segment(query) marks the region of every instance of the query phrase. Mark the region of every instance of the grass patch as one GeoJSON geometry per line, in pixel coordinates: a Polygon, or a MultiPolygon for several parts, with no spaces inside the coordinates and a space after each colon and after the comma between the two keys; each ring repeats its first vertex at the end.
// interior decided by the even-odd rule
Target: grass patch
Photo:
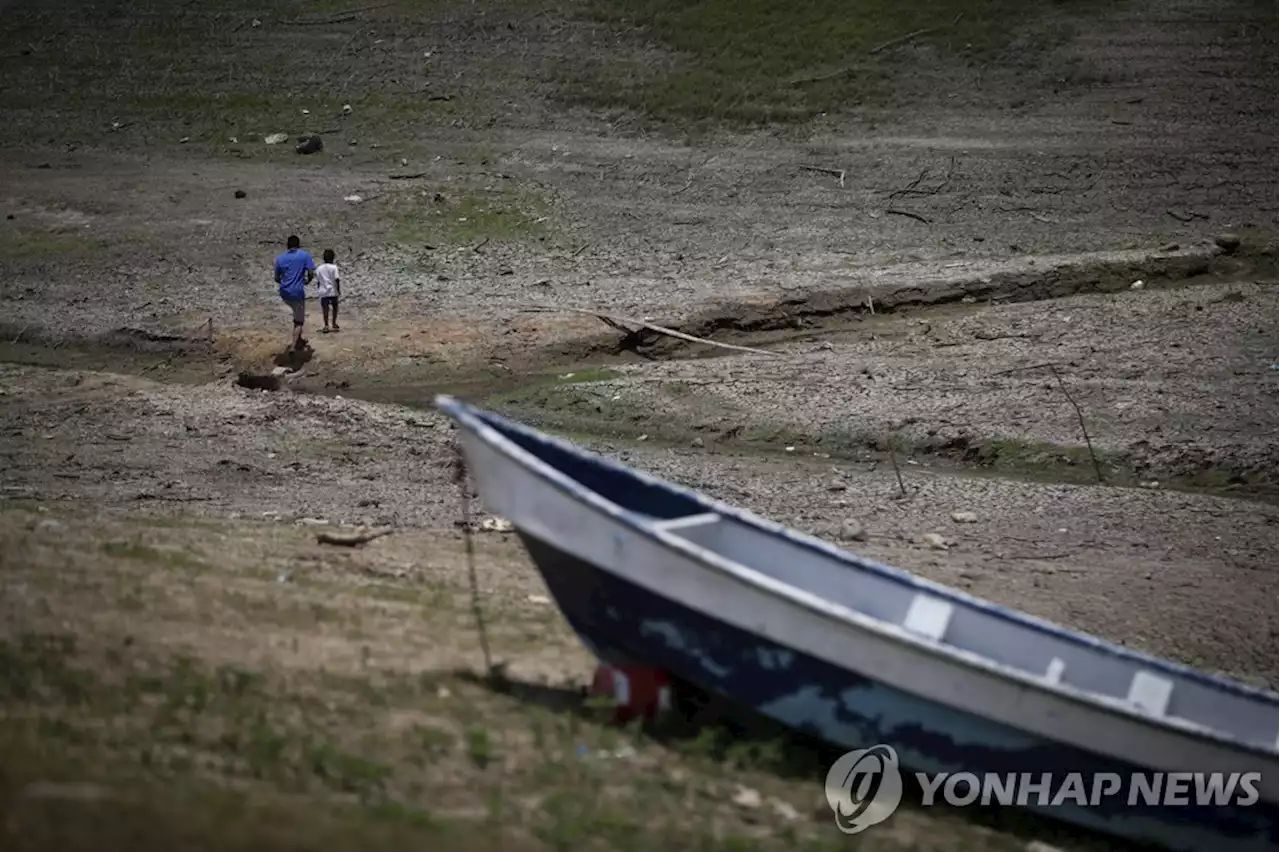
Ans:
{"type": "MultiPolygon", "coordinates": [[[[640,30],[646,39],[663,45],[674,55],[664,64],[648,56],[628,63],[611,54],[594,65],[574,64],[590,73],[561,68],[568,99],[600,105],[634,108],[660,119],[717,119],[746,123],[799,120],[889,96],[889,84],[900,69],[890,48],[871,56],[873,48],[920,30],[929,30],[910,40],[912,48],[925,48],[959,63],[980,64],[1002,57],[1018,30],[1045,15],[1096,7],[1099,0],[864,0],[854,4],[839,0],[812,0],[799,4],[775,0],[590,0],[585,15],[618,30],[640,30]]],[[[1050,26],[1036,38],[1023,38],[1018,58],[1023,60],[1066,38],[1069,31],[1050,26]]]]}
{"type": "Polygon", "coordinates": [[[203,570],[210,566],[185,551],[173,549],[159,549],[143,543],[131,541],[108,541],[101,544],[101,552],[111,558],[176,569],[203,570]]]}
{"type": "Polygon", "coordinates": [[[36,261],[59,258],[75,254],[97,251],[106,248],[106,243],[100,239],[43,232],[12,232],[0,235],[0,256],[10,261],[36,261]]]}
{"type": "Polygon", "coordinates": [[[499,242],[531,238],[546,234],[549,206],[545,199],[535,194],[510,191],[469,191],[450,197],[437,193],[421,192],[400,196],[391,203],[389,213],[394,223],[392,236],[395,241],[409,247],[440,244],[478,244],[485,241],[499,242]]]}

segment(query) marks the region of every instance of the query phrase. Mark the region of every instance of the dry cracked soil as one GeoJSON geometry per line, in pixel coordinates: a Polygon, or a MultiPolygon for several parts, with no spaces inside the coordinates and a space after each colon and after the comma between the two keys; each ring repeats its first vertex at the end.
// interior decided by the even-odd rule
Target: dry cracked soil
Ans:
{"type": "MultiPolygon", "coordinates": [[[[476,588],[470,583],[451,427],[430,405],[437,392],[455,394],[869,557],[1074,628],[1274,690],[1277,685],[1276,7],[1259,3],[961,0],[804,6],[616,0],[511,4],[225,2],[177,7],[136,0],[95,5],[9,0],[0,17],[0,205],[0,614],[0,787],[7,848],[376,849],[838,849],[850,843],[833,825],[820,785],[831,754],[768,726],[670,720],[654,730],[618,729],[582,694],[593,668],[514,538],[473,499],[476,588]],[[341,332],[322,334],[311,302],[308,353],[287,354],[288,314],[275,295],[269,265],[291,232],[313,252],[334,248],[343,276],[341,332]],[[392,534],[350,549],[316,539],[361,526],[392,534]],[[299,155],[294,144],[314,133],[323,149],[299,155]],[[504,674],[485,679],[486,648],[504,674]]],[[[1020,815],[907,807],[864,839],[865,849],[1107,849],[1115,843],[1020,815]]]]}

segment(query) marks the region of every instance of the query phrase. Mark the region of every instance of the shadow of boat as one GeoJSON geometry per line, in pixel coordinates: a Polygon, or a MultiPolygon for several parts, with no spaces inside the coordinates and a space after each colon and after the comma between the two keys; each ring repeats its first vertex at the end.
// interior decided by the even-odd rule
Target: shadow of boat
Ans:
{"type": "MultiPolygon", "coordinates": [[[[689,683],[673,683],[673,708],[661,717],[639,723],[640,736],[671,751],[719,763],[739,763],[789,781],[822,783],[830,767],[843,752],[817,737],[790,729],[771,719],[704,692],[689,683]]],[[[977,826],[1013,836],[1029,845],[1034,841],[1071,852],[1137,852],[1161,847],[1134,843],[1041,816],[1021,808],[973,805],[962,809],[939,803],[923,806],[922,791],[913,773],[904,772],[902,807],[921,812],[926,810],[965,820],[977,826]]],[[[450,676],[525,704],[595,724],[609,724],[609,712],[591,699],[586,687],[543,684],[509,677],[500,666],[487,676],[465,668],[453,671],[450,676]]],[[[832,820],[832,815],[818,795],[811,817],[816,820],[832,820]]]]}

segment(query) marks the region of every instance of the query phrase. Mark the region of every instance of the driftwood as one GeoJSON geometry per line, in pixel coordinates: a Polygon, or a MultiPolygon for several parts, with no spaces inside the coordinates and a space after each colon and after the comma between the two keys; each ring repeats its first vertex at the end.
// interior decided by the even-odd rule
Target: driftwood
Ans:
{"type": "Polygon", "coordinates": [[[362,545],[393,532],[390,527],[377,530],[368,530],[348,533],[340,532],[319,532],[316,537],[319,543],[347,547],[354,547],[362,545]]]}
{"type": "Polygon", "coordinates": [[[718,342],[632,318],[609,314],[593,310],[568,307],[530,306],[526,310],[541,312],[553,312],[564,311],[594,316],[612,327],[628,332],[624,325],[637,326],[664,335],[696,343],[704,344],[724,349],[774,357],[782,357],[777,353],[766,350],[718,342]]]}

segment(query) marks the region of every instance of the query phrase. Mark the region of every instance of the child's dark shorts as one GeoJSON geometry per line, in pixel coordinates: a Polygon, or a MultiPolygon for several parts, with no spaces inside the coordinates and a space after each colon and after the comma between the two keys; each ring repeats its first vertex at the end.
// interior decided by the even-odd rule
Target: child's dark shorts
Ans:
{"type": "Polygon", "coordinates": [[[336,307],[338,303],[338,296],[325,296],[320,298],[321,305],[323,309],[331,309],[336,307]]]}

